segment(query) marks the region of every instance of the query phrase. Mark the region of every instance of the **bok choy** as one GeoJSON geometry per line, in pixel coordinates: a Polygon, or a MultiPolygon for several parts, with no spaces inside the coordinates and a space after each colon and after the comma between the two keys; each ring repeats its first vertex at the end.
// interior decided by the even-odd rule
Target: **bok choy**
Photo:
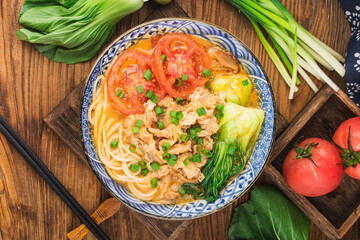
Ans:
{"type": "Polygon", "coordinates": [[[293,93],[298,90],[294,83],[295,78],[298,86],[297,71],[315,92],[319,90],[304,70],[313,75],[318,79],[328,84],[334,91],[338,91],[339,87],[322,71],[318,64],[319,63],[329,70],[335,70],[341,76],[345,76],[345,69],[342,63],[344,59],[341,55],[329,47],[311,34],[300,25],[287,10],[279,0],[226,0],[236,7],[248,17],[254,28],[262,43],[281,75],[289,86],[291,90],[289,96],[290,100],[293,96],[293,93]],[[282,62],[261,31],[260,25],[266,31],[268,35],[286,66],[282,62]],[[287,67],[289,71],[293,76],[291,78],[286,68],[287,67]],[[293,66],[289,63],[292,62],[293,66]]]}
{"type": "Polygon", "coordinates": [[[99,51],[103,44],[107,42],[110,37],[114,32],[117,23],[124,17],[134,12],[142,7],[144,0],[44,0],[25,0],[20,12],[19,19],[19,23],[24,26],[16,32],[16,37],[21,40],[27,41],[33,44],[40,52],[51,60],[57,62],[64,62],[70,64],[89,60],[99,51]]]}
{"type": "Polygon", "coordinates": [[[202,171],[205,177],[201,184],[202,187],[205,193],[205,199],[210,202],[215,201],[218,197],[219,192],[227,183],[230,178],[241,171],[245,166],[250,157],[259,135],[261,126],[264,120],[264,114],[263,110],[255,108],[249,108],[238,105],[228,101],[225,105],[223,110],[224,116],[220,121],[219,126],[219,131],[220,135],[214,144],[213,151],[213,156],[209,158],[203,171],[202,171]]]}

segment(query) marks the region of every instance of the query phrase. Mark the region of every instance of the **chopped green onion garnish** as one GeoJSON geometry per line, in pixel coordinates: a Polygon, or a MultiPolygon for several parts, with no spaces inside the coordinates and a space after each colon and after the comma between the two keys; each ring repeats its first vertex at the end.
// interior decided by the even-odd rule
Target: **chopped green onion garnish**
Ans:
{"type": "Polygon", "coordinates": [[[194,154],[193,157],[193,162],[201,162],[201,155],[199,154],[194,154]]]}
{"type": "Polygon", "coordinates": [[[183,115],[182,111],[179,111],[178,113],[177,111],[176,118],[179,120],[183,119],[183,115]]]}
{"type": "Polygon", "coordinates": [[[196,110],[196,111],[199,117],[200,116],[206,115],[206,111],[204,107],[201,108],[197,109],[196,110]]]}
{"type": "Polygon", "coordinates": [[[151,90],[147,90],[146,95],[145,93],[145,97],[150,98],[153,96],[153,92],[151,90]]]}
{"type": "Polygon", "coordinates": [[[217,112],[216,114],[215,112],[215,117],[218,119],[220,119],[225,115],[221,112],[217,112]]]}
{"type": "Polygon", "coordinates": [[[243,86],[247,86],[249,83],[250,82],[246,79],[247,80],[243,80],[242,83],[243,86]]]}
{"type": "Polygon", "coordinates": [[[205,85],[206,88],[210,90],[211,88],[210,87],[210,83],[208,81],[205,85]]]}
{"type": "Polygon", "coordinates": [[[163,151],[166,152],[170,149],[171,145],[167,142],[165,142],[162,146],[163,151]]]}
{"type": "Polygon", "coordinates": [[[130,144],[129,151],[130,149],[130,152],[134,153],[136,150],[136,146],[134,144],[130,144]]]}
{"type": "Polygon", "coordinates": [[[209,69],[205,69],[202,73],[205,78],[209,76],[211,73],[209,69]]]}
{"type": "Polygon", "coordinates": [[[179,97],[178,96],[175,100],[177,104],[182,104],[184,102],[183,98],[179,97]]]}
{"type": "Polygon", "coordinates": [[[177,114],[177,112],[172,110],[171,112],[170,110],[170,116],[176,118],[177,114]]]}
{"type": "Polygon", "coordinates": [[[120,97],[119,95],[120,100],[121,98],[122,100],[125,95],[125,92],[121,92],[120,97]]]}
{"type": "Polygon", "coordinates": [[[119,141],[117,140],[113,140],[110,142],[110,146],[113,148],[119,147],[118,146],[119,141]]]}
{"type": "Polygon", "coordinates": [[[141,120],[137,120],[135,126],[140,128],[143,124],[143,121],[141,120]]]}
{"type": "Polygon", "coordinates": [[[185,195],[186,192],[185,191],[181,186],[178,190],[178,191],[181,196],[185,195]]]}
{"type": "Polygon", "coordinates": [[[132,130],[134,134],[139,133],[139,128],[137,127],[133,127],[132,130]]]}
{"type": "Polygon", "coordinates": [[[151,102],[156,103],[157,103],[159,97],[156,95],[154,93],[150,99],[151,102]]]}
{"type": "Polygon", "coordinates": [[[140,86],[137,86],[137,90],[138,94],[140,94],[144,93],[144,90],[142,85],[138,85],[140,86]]]}
{"type": "Polygon", "coordinates": [[[212,157],[212,153],[208,150],[204,149],[206,150],[202,150],[201,153],[207,157],[212,157]]]}
{"type": "Polygon", "coordinates": [[[130,164],[130,171],[131,171],[135,172],[139,170],[139,165],[137,164],[130,164]]]}
{"type": "Polygon", "coordinates": [[[148,81],[151,79],[152,75],[151,71],[148,69],[147,68],[143,75],[144,79],[148,81]]]}
{"type": "Polygon", "coordinates": [[[203,146],[204,145],[200,144],[196,146],[196,150],[200,152],[203,150],[203,146]]]}
{"type": "Polygon", "coordinates": [[[160,114],[164,113],[164,111],[163,107],[159,106],[154,109],[154,110],[156,114],[156,115],[160,115],[160,114]]]}
{"type": "Polygon", "coordinates": [[[189,140],[189,136],[185,134],[181,134],[183,135],[180,135],[180,140],[184,142],[187,142],[189,140]]]}
{"type": "Polygon", "coordinates": [[[158,182],[157,178],[153,178],[155,179],[151,179],[151,187],[154,187],[152,188],[157,187],[157,180],[158,182]]]}
{"type": "Polygon", "coordinates": [[[190,129],[190,133],[191,137],[192,135],[196,135],[197,133],[196,129],[190,129]]]}
{"type": "Polygon", "coordinates": [[[188,79],[188,74],[183,74],[182,79],[183,81],[187,81],[188,79]]]}
{"type": "Polygon", "coordinates": [[[176,163],[176,161],[170,159],[167,161],[169,165],[174,166],[176,163]]]}
{"type": "Polygon", "coordinates": [[[164,123],[162,121],[158,121],[160,122],[157,122],[158,129],[160,129],[160,130],[164,128],[164,123]]]}
{"type": "Polygon", "coordinates": [[[119,97],[122,92],[119,88],[116,92],[116,96],[118,96],[119,97]]]}
{"type": "Polygon", "coordinates": [[[164,160],[168,160],[170,156],[170,154],[166,152],[164,152],[163,155],[162,155],[164,160]]]}
{"type": "Polygon", "coordinates": [[[191,135],[190,138],[195,141],[197,141],[199,138],[199,136],[197,135],[191,135]]]}
{"type": "Polygon", "coordinates": [[[147,164],[145,161],[139,161],[138,163],[141,169],[145,169],[147,164]]]}
{"type": "Polygon", "coordinates": [[[150,164],[151,168],[155,171],[156,171],[160,168],[160,164],[156,162],[154,162],[150,164]]]}
{"type": "Polygon", "coordinates": [[[183,162],[184,165],[186,166],[190,164],[192,162],[193,158],[191,157],[187,157],[183,162]]]}
{"type": "Polygon", "coordinates": [[[171,124],[178,125],[179,124],[179,120],[176,118],[171,118],[171,124]]]}
{"type": "Polygon", "coordinates": [[[167,55],[161,55],[161,56],[163,63],[165,63],[167,59],[167,55]]]}
{"type": "Polygon", "coordinates": [[[140,173],[142,176],[146,176],[149,172],[150,171],[146,168],[144,169],[142,169],[140,173]]]}
{"type": "Polygon", "coordinates": [[[234,155],[236,148],[234,145],[229,145],[227,152],[227,154],[232,155],[234,155]]]}
{"type": "Polygon", "coordinates": [[[223,105],[219,103],[217,103],[216,108],[217,109],[221,112],[223,112],[224,108],[224,105],[223,105]]]}
{"type": "Polygon", "coordinates": [[[170,155],[170,158],[168,159],[172,160],[177,161],[177,157],[178,159],[177,155],[170,155]]]}
{"type": "Polygon", "coordinates": [[[203,144],[203,138],[199,138],[197,141],[197,144],[203,144]]]}
{"type": "Polygon", "coordinates": [[[174,85],[177,86],[181,86],[183,83],[182,79],[176,79],[174,85]]]}

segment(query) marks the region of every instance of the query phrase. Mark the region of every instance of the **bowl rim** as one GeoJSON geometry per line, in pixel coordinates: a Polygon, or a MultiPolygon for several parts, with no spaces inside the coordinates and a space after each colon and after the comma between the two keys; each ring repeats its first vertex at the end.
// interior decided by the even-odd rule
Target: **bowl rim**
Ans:
{"type": "MultiPolygon", "coordinates": [[[[88,164],[99,181],[111,195],[132,210],[144,215],[163,220],[176,220],[181,221],[195,219],[202,217],[207,216],[224,209],[240,198],[242,196],[254,185],[266,167],[275,140],[277,116],[276,111],[276,105],[273,91],[269,79],[265,70],[258,59],[246,44],[236,36],[225,29],[217,25],[200,19],[179,17],[168,17],[166,18],[160,18],[144,22],[133,27],[121,34],[109,44],[106,47],[99,56],[95,62],[86,79],[82,93],[80,108],[80,132],[82,145],[88,164]],[[219,208],[215,208],[210,212],[190,217],[164,217],[146,212],[136,208],[124,201],[107,186],[102,180],[96,170],[95,170],[85,146],[84,138],[82,130],[82,122],[83,118],[82,114],[83,110],[83,103],[86,90],[88,87],[90,79],[96,67],[106,52],[122,38],[137,29],[152,23],[167,21],[172,21],[170,20],[189,21],[198,22],[206,24],[219,29],[237,40],[254,59],[256,63],[264,75],[266,81],[268,86],[272,101],[272,105],[274,112],[273,130],[271,138],[270,147],[268,153],[266,154],[264,163],[260,170],[249,185],[237,196],[226,204],[219,208]]],[[[177,205],[175,204],[160,204],[163,205],[177,205]]]]}

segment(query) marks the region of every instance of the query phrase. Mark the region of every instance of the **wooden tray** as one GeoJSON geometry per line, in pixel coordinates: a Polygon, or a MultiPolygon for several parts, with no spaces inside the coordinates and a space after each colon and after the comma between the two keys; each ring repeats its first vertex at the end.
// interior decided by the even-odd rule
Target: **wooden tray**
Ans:
{"type": "Polygon", "coordinates": [[[282,164],[287,154],[293,146],[296,140],[302,136],[306,138],[311,137],[318,137],[330,141],[334,132],[341,123],[345,120],[356,116],[360,116],[360,109],[348,98],[344,92],[340,91],[336,93],[326,86],[318,93],[290,124],[288,128],[280,135],[275,144],[264,174],[278,187],[330,238],[342,238],[348,230],[358,219],[360,215],[360,181],[350,178],[345,173],[339,186],[332,192],[323,196],[317,197],[304,197],[292,191],[287,184],[282,174],[282,164]]]}

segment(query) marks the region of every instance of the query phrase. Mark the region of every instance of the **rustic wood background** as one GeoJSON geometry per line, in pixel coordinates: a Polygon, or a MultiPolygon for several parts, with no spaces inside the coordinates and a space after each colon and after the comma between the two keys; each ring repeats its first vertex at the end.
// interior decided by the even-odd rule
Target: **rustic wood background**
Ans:
{"type": "MultiPolygon", "coordinates": [[[[17,19],[23,0],[17,1],[0,0],[0,112],[86,210],[90,213],[109,196],[91,171],[47,128],[42,120],[49,112],[87,76],[96,59],[84,63],[69,65],[52,62],[37,52],[35,48],[28,43],[17,40],[14,35],[20,26],[17,19]]],[[[0,134],[0,239],[65,239],[68,232],[80,224],[79,220],[25,161],[15,149],[9,145],[4,137],[0,134]]],[[[189,16],[216,24],[228,30],[240,38],[255,54],[264,66],[272,84],[276,100],[277,108],[287,121],[291,121],[313,96],[310,88],[303,83],[293,102],[287,99],[288,90],[261,44],[247,19],[224,0],[176,0],[174,4],[178,4],[189,16]]],[[[322,0],[318,1],[300,0],[287,0],[285,5],[298,21],[313,34],[344,55],[350,35],[350,30],[338,0],[322,0]]],[[[226,239],[232,213],[236,204],[221,211],[197,220],[181,235],[180,239],[226,239]]],[[[140,225],[136,218],[129,214],[129,209],[122,204],[121,211],[101,225],[105,232],[113,239],[151,239],[152,235],[144,226],[140,225]]],[[[142,22],[159,6],[150,1],[139,11],[123,19],[119,24],[116,32],[110,42],[126,30],[142,22]]],[[[360,224],[358,220],[343,239],[359,239],[360,224]]],[[[313,226],[310,239],[327,239],[321,231],[313,226]]],[[[335,73],[328,73],[344,90],[345,80],[335,73]]],[[[236,202],[238,203],[248,200],[248,194],[236,202]]],[[[88,239],[95,239],[89,233],[88,239]]]]}

